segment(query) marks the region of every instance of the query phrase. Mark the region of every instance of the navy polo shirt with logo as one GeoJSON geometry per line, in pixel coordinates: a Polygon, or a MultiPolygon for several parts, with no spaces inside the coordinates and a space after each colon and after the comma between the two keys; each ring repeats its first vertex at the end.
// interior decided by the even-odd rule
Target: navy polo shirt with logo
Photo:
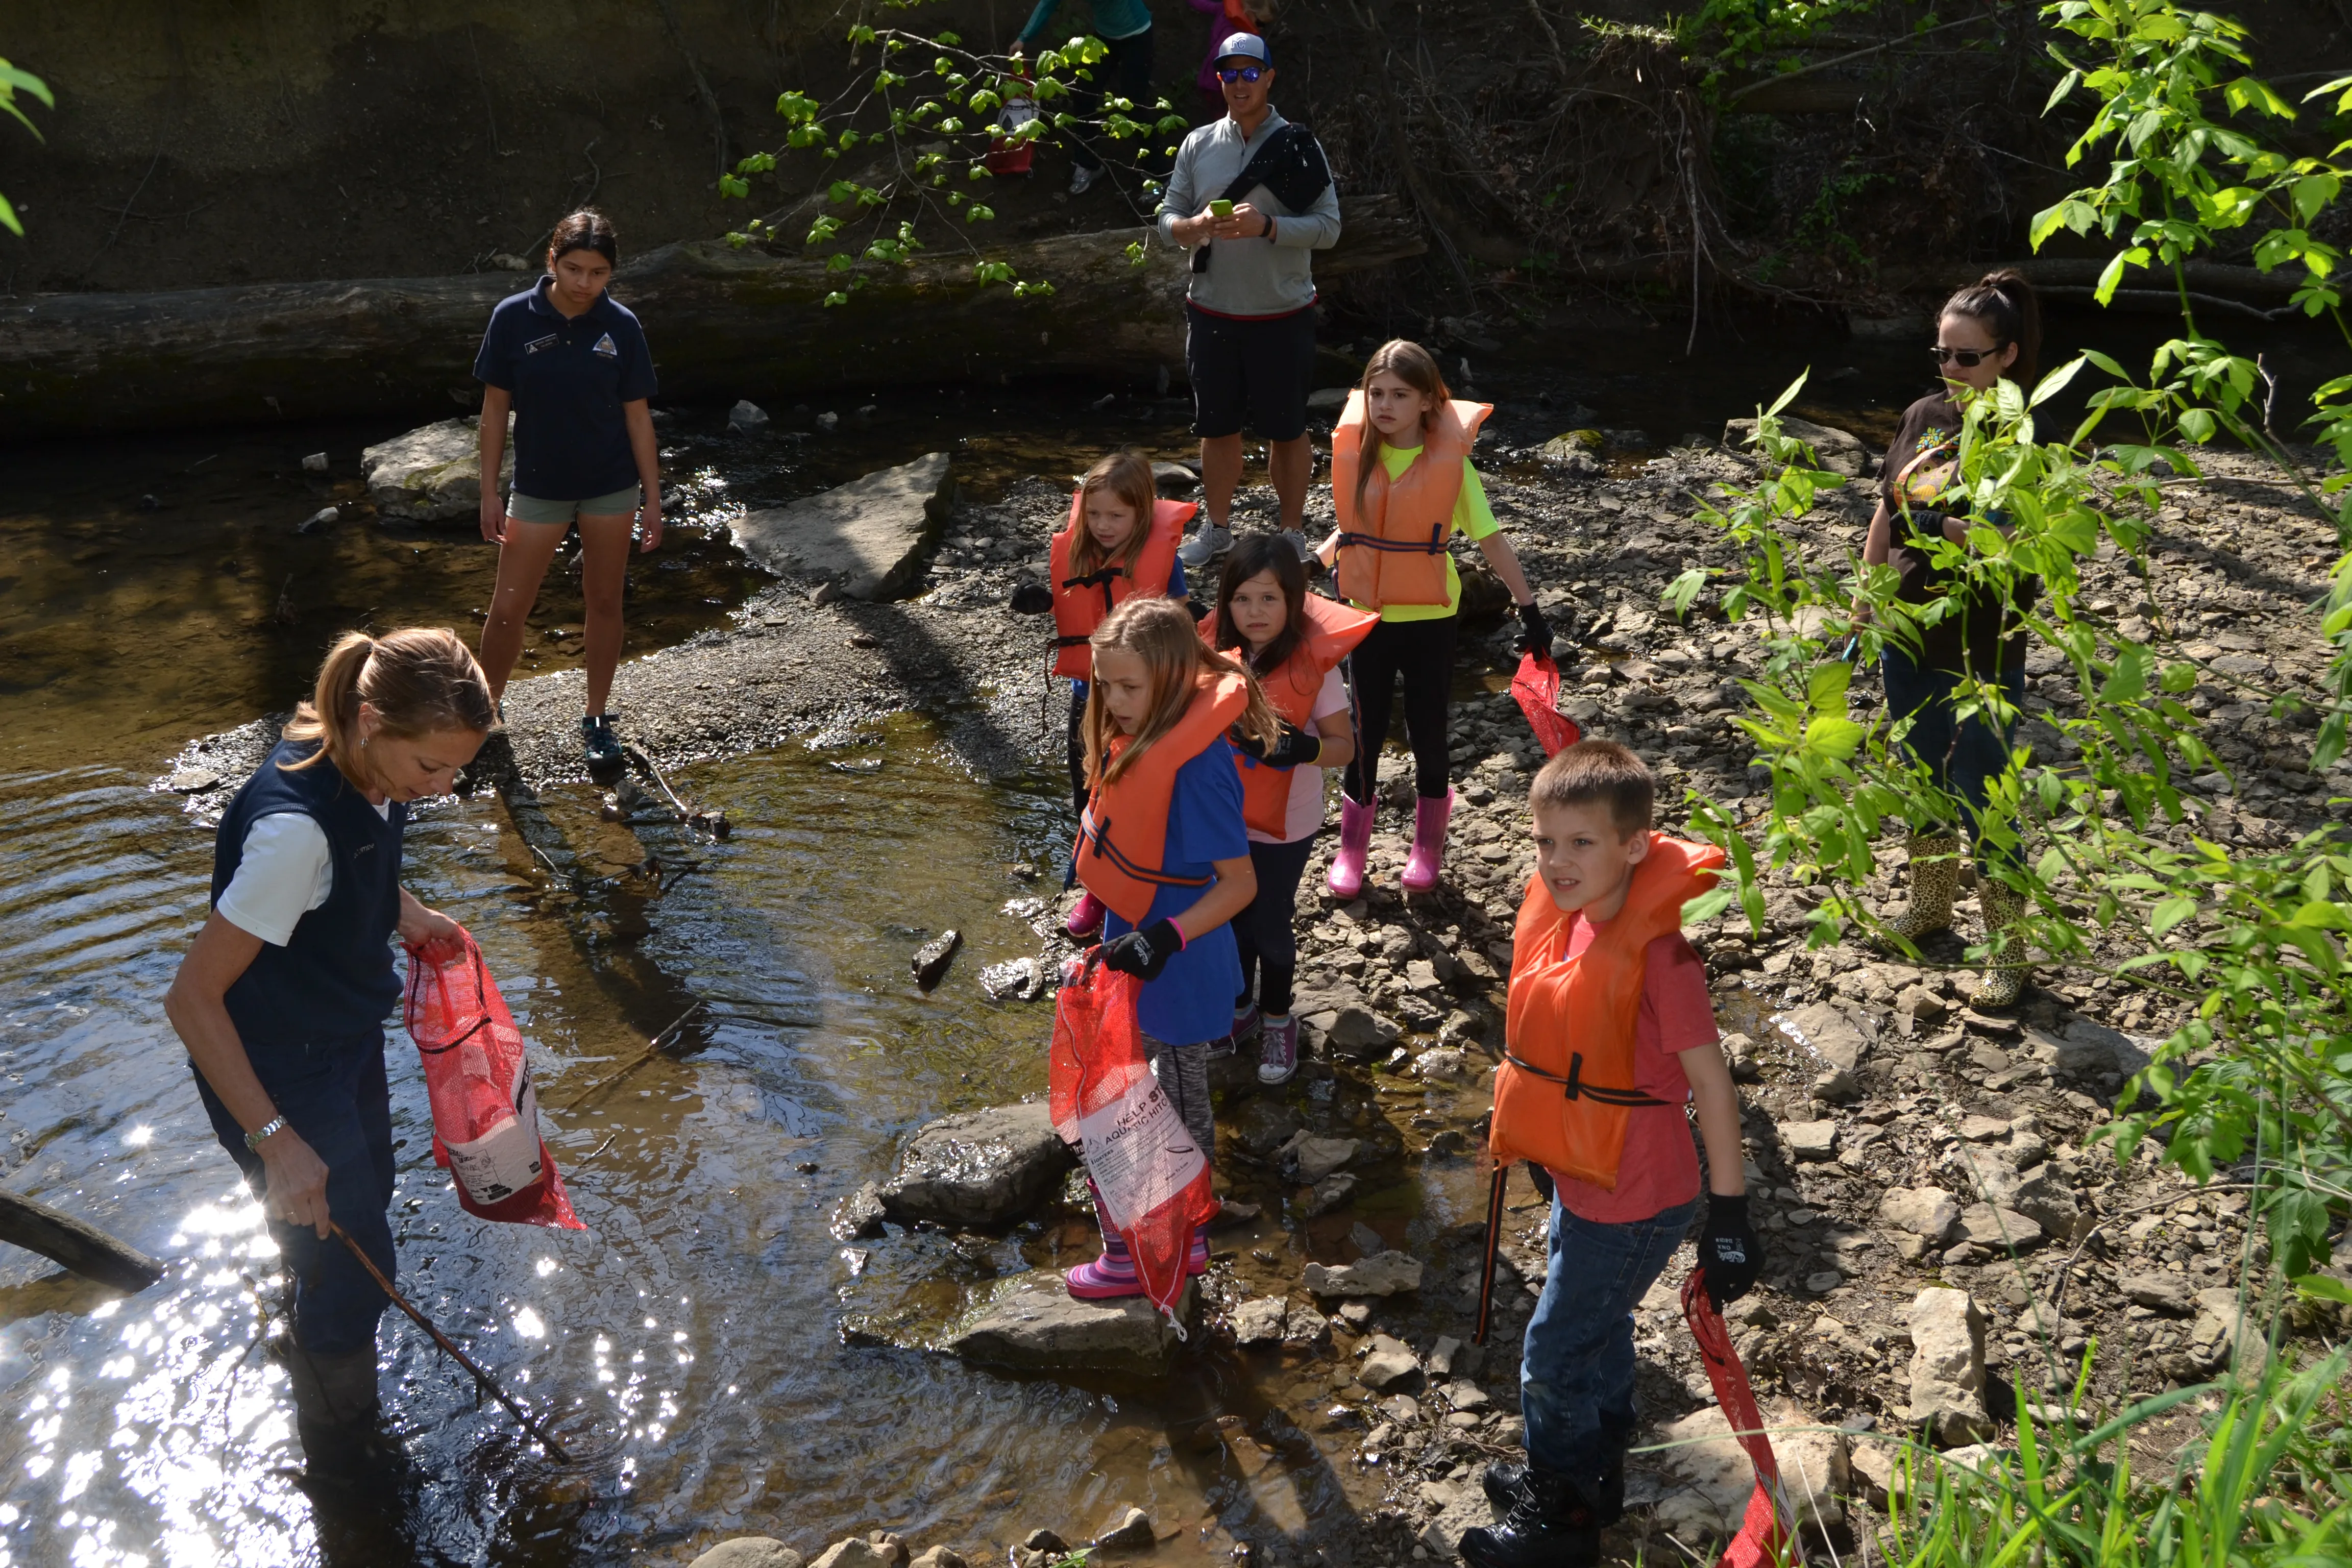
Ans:
{"type": "Polygon", "coordinates": [[[533,288],[503,300],[494,310],[474,368],[478,380],[513,395],[514,489],[540,500],[579,500],[612,494],[640,482],[623,414],[624,404],[653,396],[657,385],[642,328],[634,314],[604,293],[579,318],[565,318],[546,297],[554,279],[543,276],[533,288]]]}

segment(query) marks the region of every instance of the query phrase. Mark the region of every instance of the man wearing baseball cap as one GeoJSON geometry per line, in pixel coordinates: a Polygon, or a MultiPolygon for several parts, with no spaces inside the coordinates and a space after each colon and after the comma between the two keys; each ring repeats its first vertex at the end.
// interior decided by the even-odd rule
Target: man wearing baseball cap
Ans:
{"type": "Polygon", "coordinates": [[[1310,252],[1333,246],[1341,231],[1337,195],[1322,150],[1307,128],[1286,122],[1268,102],[1275,74],[1267,42],[1256,34],[1234,33],[1221,45],[1217,67],[1228,115],[1190,132],[1179,151],[1157,219],[1161,237],[1193,252],[1187,303],[1186,362],[1194,396],[1209,521],[1180,552],[1187,566],[1203,567],[1232,544],[1227,518],[1243,464],[1241,434],[1245,423],[1265,442],[1283,528],[1305,557],[1302,513],[1313,463],[1305,416],[1315,362],[1316,296],[1310,252]]]}

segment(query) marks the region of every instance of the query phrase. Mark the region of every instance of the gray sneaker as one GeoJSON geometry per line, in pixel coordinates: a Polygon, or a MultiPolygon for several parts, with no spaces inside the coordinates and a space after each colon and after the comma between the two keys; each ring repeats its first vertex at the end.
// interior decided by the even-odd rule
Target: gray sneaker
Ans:
{"type": "Polygon", "coordinates": [[[1102,168],[1090,168],[1082,164],[1074,164],[1068,192],[1072,195],[1083,195],[1106,174],[1102,168]]]}
{"type": "Polygon", "coordinates": [[[1179,550],[1180,560],[1189,568],[1203,567],[1230,550],[1233,543],[1233,534],[1228,528],[1209,524],[1202,527],[1190,541],[1186,542],[1179,550]]]}
{"type": "Polygon", "coordinates": [[[1308,562],[1310,555],[1310,547],[1302,529],[1286,529],[1279,531],[1281,538],[1291,545],[1303,563],[1308,562]]]}

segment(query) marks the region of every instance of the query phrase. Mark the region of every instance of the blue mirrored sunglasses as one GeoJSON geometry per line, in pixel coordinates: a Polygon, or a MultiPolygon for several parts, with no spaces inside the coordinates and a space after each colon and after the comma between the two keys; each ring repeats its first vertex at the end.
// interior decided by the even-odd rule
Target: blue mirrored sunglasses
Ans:
{"type": "Polygon", "coordinates": [[[1221,68],[1217,73],[1224,82],[1231,83],[1237,80],[1255,83],[1259,80],[1266,68],[1254,65],[1238,68],[1221,68]]]}

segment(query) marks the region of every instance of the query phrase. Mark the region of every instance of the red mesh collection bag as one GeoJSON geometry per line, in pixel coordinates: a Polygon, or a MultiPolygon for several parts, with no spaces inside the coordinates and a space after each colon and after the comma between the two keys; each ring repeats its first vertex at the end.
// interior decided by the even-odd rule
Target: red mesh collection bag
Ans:
{"type": "Polygon", "coordinates": [[[462,941],[411,948],[404,1021],[419,1050],[433,1116],[433,1154],[437,1164],[451,1171],[461,1204],[467,1212],[489,1220],[583,1229],[568,1201],[560,1173],[540,1134],[534,1089],[530,1079],[523,1040],[487,970],[478,945],[461,928],[462,941]]]}
{"type": "Polygon", "coordinates": [[[1758,1477],[1739,1530],[1719,1560],[1718,1568],[1780,1568],[1803,1562],[1801,1545],[1790,1523],[1797,1516],[1784,1491],[1777,1464],[1749,1381],[1732,1344],[1726,1326],[1705,1290],[1702,1270],[1694,1270],[1683,1285],[1682,1301],[1686,1321],[1697,1344],[1712,1389],[1735,1436],[1752,1461],[1758,1477]]]}
{"type": "Polygon", "coordinates": [[[1049,1109],[1055,1130],[1065,1141],[1079,1147],[1107,1217],[1129,1249],[1147,1296],[1170,1320],[1181,1340],[1185,1332],[1174,1311],[1186,1286],[1185,1264],[1195,1228],[1217,1213],[1207,1160],[1150,1070],[1136,1016],[1137,980],[1121,973],[1073,959],[1057,996],[1049,1076],[1049,1109]]]}
{"type": "Polygon", "coordinates": [[[1553,659],[1530,652],[1524,655],[1512,682],[1511,692],[1549,757],[1581,740],[1581,730],[1574,720],[1559,711],[1557,706],[1561,682],[1559,671],[1553,659]]]}

